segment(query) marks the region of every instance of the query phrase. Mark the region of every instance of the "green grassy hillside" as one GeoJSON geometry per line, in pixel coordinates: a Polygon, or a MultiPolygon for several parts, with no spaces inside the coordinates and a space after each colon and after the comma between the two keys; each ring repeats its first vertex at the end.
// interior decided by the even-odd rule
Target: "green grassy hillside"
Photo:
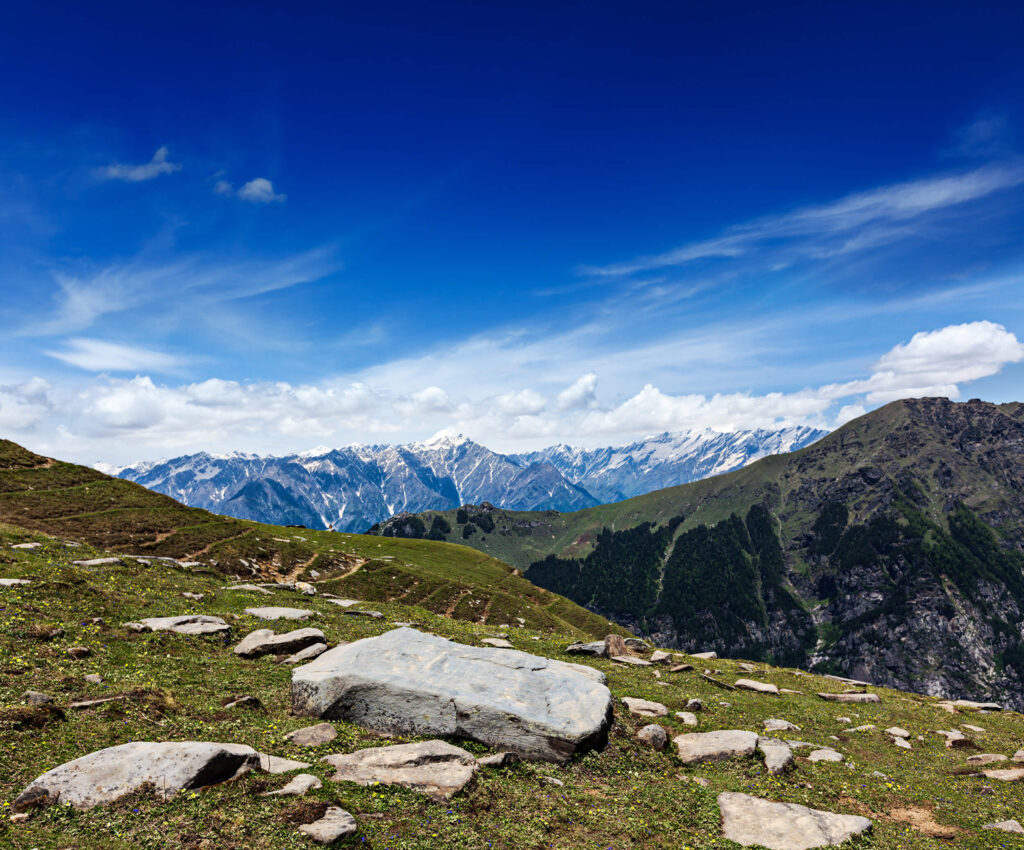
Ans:
{"type": "Polygon", "coordinates": [[[400,601],[483,624],[510,624],[521,618],[532,627],[593,636],[625,630],[563,598],[531,584],[510,566],[465,546],[414,540],[402,540],[266,525],[211,514],[205,510],[190,508],[131,482],[110,477],[89,468],[39,456],[8,440],[0,440],[0,522],[125,554],[195,561],[220,574],[269,580],[306,580],[312,571],[319,573],[325,589],[371,601],[400,601]]]}
{"type": "MultiPolygon", "coordinates": [[[[688,658],[696,669],[671,674],[665,667],[628,667],[598,658],[584,661],[606,672],[613,695],[647,698],[667,705],[670,714],[656,719],[633,717],[618,703],[609,745],[561,767],[529,763],[481,773],[475,786],[445,805],[400,788],[333,783],[319,756],[388,743],[353,724],[337,721],[338,739],[311,750],[284,741],[284,734],[311,722],[289,714],[289,670],[270,657],[248,662],[230,652],[235,639],[267,624],[243,613],[251,605],[299,605],[316,610],[315,624],[334,643],[383,633],[395,621],[416,621],[426,629],[462,642],[478,643],[491,629],[400,601],[374,604],[386,617],[381,621],[347,616],[322,598],[275,590],[273,597],[223,589],[224,578],[214,569],[124,558],[115,563],[76,567],[72,561],[110,554],[90,546],[68,547],[61,539],[0,526],[0,577],[30,579],[30,584],[0,588],[0,806],[7,807],[29,781],[56,765],[100,748],[134,740],[210,740],[248,744],[264,752],[309,761],[324,787],[302,799],[259,797],[288,779],[255,772],[225,786],[182,794],[167,804],[143,793],[84,813],[60,805],[37,811],[23,824],[0,819],[0,847],[83,850],[301,848],[312,846],[294,827],[325,804],[340,805],[356,817],[360,832],[335,846],[401,850],[668,848],[736,847],[721,836],[716,796],[725,789],[872,818],[875,831],[851,846],[912,850],[943,847],[984,848],[1024,847],[1024,837],[982,829],[983,824],[1022,816],[1020,783],[991,780],[966,763],[967,756],[980,751],[1011,755],[1024,744],[1024,717],[1013,712],[947,714],[934,698],[877,688],[881,704],[839,705],[819,700],[815,692],[845,690],[845,684],[792,669],[688,658]],[[844,762],[812,762],[801,756],[785,775],[770,776],[758,758],[686,767],[670,752],[658,753],[636,744],[637,728],[656,721],[673,735],[694,730],[672,716],[693,697],[703,700],[698,729],[757,729],[764,718],[784,718],[801,728],[784,736],[835,748],[844,762]],[[220,615],[233,625],[232,638],[130,633],[120,623],[144,617],[194,612],[220,615]],[[778,697],[728,689],[700,676],[706,664],[713,668],[713,679],[728,684],[742,676],[768,681],[792,691],[778,697]],[[947,749],[935,729],[964,729],[971,742],[966,749],[947,749]],[[910,731],[912,751],[898,750],[882,730],[895,725],[910,731]],[[262,710],[225,709],[223,702],[241,693],[258,697],[262,710]],[[52,694],[55,708],[32,708],[21,701],[27,689],[52,694]],[[93,708],[71,709],[71,702],[92,698],[114,698],[93,708]],[[90,649],[90,656],[74,661],[65,650],[76,645],[90,649]],[[11,547],[31,540],[42,545],[32,550],[11,547]],[[104,681],[90,685],[83,676],[95,673],[104,681]],[[201,601],[184,598],[182,593],[204,594],[201,601]]],[[[581,662],[563,651],[571,635],[527,627],[507,630],[515,647],[540,655],[581,662]]],[[[488,751],[479,744],[456,742],[479,755],[488,751]]]]}

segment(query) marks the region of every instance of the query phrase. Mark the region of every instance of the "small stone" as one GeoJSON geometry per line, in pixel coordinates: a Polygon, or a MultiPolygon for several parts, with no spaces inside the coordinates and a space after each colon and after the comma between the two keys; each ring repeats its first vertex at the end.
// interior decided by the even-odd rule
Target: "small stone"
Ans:
{"type": "Polygon", "coordinates": [[[649,660],[655,664],[667,664],[671,662],[671,657],[670,653],[656,649],[651,655],[649,660]]]}
{"type": "Polygon", "coordinates": [[[53,697],[45,693],[32,690],[24,692],[22,699],[23,701],[30,705],[44,705],[53,702],[53,697]]]}
{"type": "Polygon", "coordinates": [[[519,762],[520,760],[519,756],[511,752],[502,752],[477,758],[477,762],[481,767],[496,768],[503,768],[519,762]]]}
{"type": "Polygon", "coordinates": [[[762,721],[762,725],[766,732],[800,731],[800,727],[786,720],[771,718],[762,721]]]}
{"type": "Polygon", "coordinates": [[[877,727],[873,724],[866,724],[862,725],[844,730],[844,731],[849,732],[865,732],[875,730],[877,727]]]}
{"type": "Polygon", "coordinates": [[[336,598],[327,598],[326,601],[344,608],[350,607],[354,605],[361,604],[360,600],[336,598]]]}
{"type": "Polygon", "coordinates": [[[753,755],[756,749],[759,736],[753,732],[737,730],[719,730],[710,732],[681,734],[674,739],[680,760],[685,764],[692,764],[708,761],[718,761],[727,759],[747,757],[753,755]]]}
{"type": "Polygon", "coordinates": [[[994,763],[998,762],[1007,761],[1008,759],[1005,755],[985,753],[972,755],[966,759],[966,763],[972,765],[981,765],[994,763]]]}
{"type": "Polygon", "coordinates": [[[189,599],[196,601],[202,601],[204,598],[204,594],[200,593],[195,593],[186,591],[181,593],[181,597],[189,599]]]}
{"type": "Polygon", "coordinates": [[[620,635],[616,634],[610,634],[605,637],[606,657],[613,658],[627,656],[628,652],[624,638],[620,635]]]}
{"type": "Polygon", "coordinates": [[[605,642],[601,641],[595,641],[593,642],[575,642],[566,647],[565,653],[572,654],[589,655],[595,657],[606,657],[607,651],[605,642]]]}
{"type": "Polygon", "coordinates": [[[76,566],[81,566],[88,567],[97,566],[120,563],[122,559],[115,557],[108,557],[102,558],[79,560],[71,562],[76,566]]]}
{"type": "Polygon", "coordinates": [[[1012,758],[1013,762],[1024,762],[1024,749],[1016,751],[1012,758]]]}
{"type": "Polygon", "coordinates": [[[321,578],[321,573],[314,569],[309,570],[309,576],[315,580],[321,578]]]}
{"type": "Polygon", "coordinates": [[[807,757],[809,762],[839,762],[843,761],[843,756],[838,752],[830,748],[823,748],[812,751],[807,757]]]}
{"type": "Polygon", "coordinates": [[[791,748],[783,741],[763,736],[759,736],[757,747],[764,757],[765,765],[769,773],[776,775],[783,773],[793,762],[793,756],[791,748]]]}
{"type": "Polygon", "coordinates": [[[612,656],[611,660],[620,663],[635,666],[651,666],[651,662],[645,659],[638,658],[633,656],[612,656]]]}
{"type": "Polygon", "coordinates": [[[263,655],[281,653],[293,653],[313,644],[326,642],[324,633],[318,629],[310,628],[305,628],[278,635],[268,629],[256,630],[245,637],[233,650],[236,655],[247,658],[252,658],[263,655]]]}
{"type": "Polygon", "coordinates": [[[803,691],[787,688],[780,688],[780,694],[791,695],[803,695],[803,691]]]}
{"type": "Polygon", "coordinates": [[[873,693],[818,693],[818,697],[825,700],[846,703],[879,703],[880,699],[878,695],[873,693]]]}
{"type": "Polygon", "coordinates": [[[674,717],[686,725],[693,726],[698,726],[698,721],[697,717],[694,713],[686,711],[679,711],[674,714],[674,717]]]}
{"type": "Polygon", "coordinates": [[[982,829],[990,829],[999,830],[1012,833],[1024,834],[1024,827],[1015,819],[1010,819],[1002,821],[983,825],[982,829]]]}
{"type": "Polygon", "coordinates": [[[636,735],[637,739],[658,752],[663,751],[667,745],[668,741],[668,736],[666,730],[661,726],[657,724],[649,724],[638,731],[636,735]]]}
{"type": "Polygon", "coordinates": [[[356,832],[358,828],[355,819],[349,812],[337,807],[329,807],[323,817],[312,823],[300,825],[297,830],[321,844],[332,844],[340,838],[356,832]]]}
{"type": "Polygon", "coordinates": [[[294,583],[294,589],[303,594],[304,595],[316,595],[316,590],[314,586],[306,582],[299,581],[294,583]]]}
{"type": "Polygon", "coordinates": [[[289,607],[285,607],[269,606],[270,607],[257,607],[244,609],[244,613],[264,620],[277,620],[281,619],[292,620],[307,620],[316,615],[314,611],[289,607]]]}
{"type": "Polygon", "coordinates": [[[638,698],[624,697],[622,701],[630,713],[635,715],[647,717],[658,717],[667,716],[668,712],[668,708],[663,704],[638,698]]]}
{"type": "Polygon", "coordinates": [[[281,663],[288,665],[297,665],[313,659],[324,653],[328,648],[327,643],[315,643],[284,659],[281,663]]]}
{"type": "Polygon", "coordinates": [[[983,770],[985,776],[991,779],[996,779],[1000,781],[1019,781],[1024,779],[1024,767],[1020,768],[997,769],[983,770]]]}
{"type": "Polygon", "coordinates": [[[38,542],[24,542],[26,543],[12,544],[11,547],[13,549],[26,550],[30,550],[40,548],[42,544],[38,542]]]}
{"type": "Polygon", "coordinates": [[[936,704],[937,707],[951,714],[956,714],[957,710],[953,704],[947,701],[943,701],[936,704]]]}
{"type": "Polygon", "coordinates": [[[377,619],[383,619],[384,616],[382,612],[371,610],[363,610],[347,609],[343,613],[350,616],[359,616],[377,619]]]}
{"type": "Polygon", "coordinates": [[[779,695],[779,690],[776,685],[749,679],[740,679],[735,682],[735,686],[740,689],[761,693],[779,695]]]}
{"type": "Polygon", "coordinates": [[[704,787],[710,786],[710,781],[703,777],[699,777],[682,774],[680,774],[676,777],[682,781],[698,785],[704,787]]]}
{"type": "Polygon", "coordinates": [[[703,709],[703,703],[701,699],[697,698],[692,698],[687,701],[685,706],[686,710],[691,711],[699,711],[703,709]]]}
{"type": "Polygon", "coordinates": [[[263,771],[272,774],[281,774],[310,767],[309,763],[299,761],[271,755],[264,753],[258,753],[258,766],[263,771]]]}
{"type": "Polygon", "coordinates": [[[77,646],[66,649],[66,653],[71,659],[78,660],[92,655],[91,649],[83,646],[77,646]]]}
{"type": "Polygon", "coordinates": [[[446,801],[473,781],[478,770],[477,760],[465,750],[440,740],[431,740],[418,743],[364,749],[348,754],[328,755],[321,760],[336,768],[332,781],[352,781],[361,785],[388,784],[404,786],[425,794],[435,801],[446,801]]]}
{"type": "Polygon", "coordinates": [[[272,591],[254,584],[237,584],[222,587],[223,590],[236,590],[247,591],[267,595],[272,595],[272,591]]]}
{"type": "Polygon", "coordinates": [[[510,649],[514,649],[514,645],[507,640],[496,638],[482,638],[481,643],[497,648],[510,649]]]}
{"type": "Polygon", "coordinates": [[[259,710],[263,708],[263,704],[257,697],[249,695],[240,695],[231,698],[222,706],[227,709],[238,708],[252,710],[259,710]]]}
{"type": "Polygon", "coordinates": [[[681,664],[676,664],[670,667],[668,672],[673,673],[678,673],[683,672],[690,671],[694,669],[693,665],[686,663],[679,663],[681,664]]]}
{"type": "Polygon", "coordinates": [[[101,675],[97,674],[86,674],[83,678],[86,683],[93,684],[97,685],[102,684],[103,680],[101,675]]]}
{"type": "Polygon", "coordinates": [[[541,776],[541,780],[547,784],[557,787],[564,787],[564,782],[561,780],[554,777],[548,776],[541,776]]]}
{"type": "Polygon", "coordinates": [[[153,631],[150,627],[143,623],[131,621],[122,624],[121,626],[131,632],[140,633],[153,631]]]}
{"type": "Polygon", "coordinates": [[[12,587],[30,584],[30,580],[10,578],[0,578],[0,587],[12,587]]]}
{"type": "Polygon", "coordinates": [[[170,631],[176,633],[188,635],[200,635],[217,633],[229,631],[231,627],[219,617],[204,615],[180,615],[168,617],[145,618],[140,622],[154,631],[170,631]]]}
{"type": "Polygon", "coordinates": [[[993,702],[979,702],[968,700],[959,699],[952,701],[953,706],[959,709],[970,711],[992,711],[997,712],[1002,711],[1001,705],[993,702]]]}
{"type": "Polygon", "coordinates": [[[848,724],[852,723],[852,719],[850,717],[842,716],[838,716],[835,718],[837,722],[848,725],[848,724]]]}
{"type": "Polygon", "coordinates": [[[890,740],[892,740],[893,744],[900,748],[908,750],[912,749],[912,746],[908,740],[904,738],[894,737],[890,740]]]}
{"type": "Polygon", "coordinates": [[[717,659],[718,657],[717,652],[713,651],[705,651],[707,652],[690,653],[691,657],[708,660],[717,659]]]}
{"type": "Polygon", "coordinates": [[[900,727],[890,727],[885,730],[886,733],[895,738],[909,738],[911,733],[907,730],[900,727]]]}
{"type": "Polygon", "coordinates": [[[317,777],[310,774],[298,774],[282,788],[275,791],[265,792],[260,796],[300,796],[306,794],[308,791],[322,788],[322,783],[317,777]]]}
{"type": "Polygon", "coordinates": [[[284,738],[292,743],[300,746],[313,747],[326,744],[338,737],[337,729],[330,723],[325,722],[296,730],[285,735],[284,738]]]}
{"type": "Polygon", "coordinates": [[[961,724],[961,728],[977,733],[983,733],[986,731],[984,728],[974,725],[965,723],[961,724]]]}

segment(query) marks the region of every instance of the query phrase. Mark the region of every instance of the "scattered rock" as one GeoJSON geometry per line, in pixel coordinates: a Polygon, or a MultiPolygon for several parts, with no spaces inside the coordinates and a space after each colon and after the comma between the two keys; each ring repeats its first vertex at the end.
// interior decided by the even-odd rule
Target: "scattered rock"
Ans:
{"type": "Polygon", "coordinates": [[[338,807],[329,807],[323,817],[309,824],[303,824],[298,827],[298,831],[308,836],[316,842],[325,845],[334,843],[340,838],[356,832],[358,828],[354,817],[348,812],[338,807]]]}
{"type": "Polygon", "coordinates": [[[772,718],[761,721],[763,728],[768,732],[796,731],[800,731],[800,727],[786,720],[772,718]]]}
{"type": "Polygon", "coordinates": [[[507,640],[499,638],[483,638],[481,643],[497,648],[510,649],[514,649],[514,645],[507,640]]]}
{"type": "Polygon", "coordinates": [[[233,709],[235,708],[253,710],[263,710],[263,704],[257,697],[249,695],[239,695],[229,698],[223,703],[223,707],[227,709],[233,709]]]}
{"type": "Polygon", "coordinates": [[[246,591],[263,594],[264,595],[272,595],[271,591],[263,587],[253,584],[236,584],[222,587],[223,590],[235,590],[246,591]]]}
{"type": "Polygon", "coordinates": [[[205,615],[181,615],[169,617],[147,618],[140,621],[142,625],[147,627],[152,631],[169,631],[181,634],[192,635],[198,635],[216,633],[229,631],[231,627],[220,617],[205,615]]]}
{"type": "Polygon", "coordinates": [[[844,730],[844,731],[854,733],[865,732],[875,730],[877,727],[873,724],[866,724],[862,725],[844,730]]]}
{"type": "Polygon", "coordinates": [[[883,731],[895,738],[909,738],[911,733],[907,730],[900,727],[890,727],[883,731]]]}
{"type": "Polygon", "coordinates": [[[686,725],[697,726],[698,722],[697,716],[693,713],[686,711],[675,712],[674,717],[686,725]]]}
{"type": "Polygon", "coordinates": [[[762,693],[778,695],[780,691],[776,685],[749,679],[740,679],[735,682],[735,686],[740,689],[762,693]]]}
{"type": "Polygon", "coordinates": [[[908,750],[912,749],[912,746],[908,740],[904,738],[898,737],[892,737],[891,740],[893,744],[900,748],[908,750]]]}
{"type": "Polygon", "coordinates": [[[25,550],[31,550],[39,548],[43,545],[38,542],[24,542],[26,543],[12,544],[10,548],[14,549],[25,550]]]}
{"type": "Polygon", "coordinates": [[[873,693],[818,693],[819,697],[824,700],[845,703],[879,703],[880,699],[878,695],[873,693]]]}
{"type": "Polygon", "coordinates": [[[234,649],[235,654],[245,658],[252,658],[268,654],[287,653],[294,653],[313,644],[326,642],[324,633],[318,629],[310,628],[305,628],[278,635],[268,629],[256,630],[245,637],[234,649]]]}
{"type": "Polygon", "coordinates": [[[305,595],[316,595],[316,590],[314,586],[306,582],[299,581],[294,584],[295,590],[305,595]]]}
{"type": "Polygon", "coordinates": [[[354,605],[361,604],[360,600],[336,598],[327,598],[326,601],[344,608],[350,607],[354,605]]]}
{"type": "Polygon", "coordinates": [[[264,753],[258,753],[258,761],[260,769],[265,772],[272,774],[281,774],[296,770],[307,768],[311,766],[309,763],[289,759],[271,755],[264,753]]]}
{"type": "Polygon", "coordinates": [[[634,666],[651,666],[651,662],[645,659],[638,658],[633,656],[624,656],[612,656],[610,660],[617,662],[634,666]]]}
{"type": "Polygon", "coordinates": [[[982,771],[987,778],[994,779],[1001,781],[1019,781],[1024,779],[1024,767],[1020,768],[994,769],[982,771]]]}
{"type": "Polygon", "coordinates": [[[969,741],[963,733],[958,730],[936,730],[936,734],[944,736],[946,740],[946,748],[961,748],[969,745],[969,741]]]}
{"type": "Polygon", "coordinates": [[[649,660],[655,664],[667,664],[671,663],[671,657],[670,653],[656,649],[651,655],[649,660]]]}
{"type": "Polygon", "coordinates": [[[75,646],[66,649],[65,652],[71,659],[78,660],[92,655],[92,651],[88,647],[80,646],[75,646]]]}
{"type": "Polygon", "coordinates": [[[951,714],[956,714],[958,713],[954,705],[948,701],[944,701],[936,704],[936,708],[937,707],[951,714]]]}
{"type": "Polygon", "coordinates": [[[182,789],[204,787],[232,779],[258,766],[258,752],[244,745],[194,742],[134,742],[100,750],[52,769],[31,782],[12,805],[14,812],[38,803],[40,797],[52,803],[70,804],[79,810],[113,802],[149,784],[156,795],[168,799],[182,789]]]}
{"type": "Polygon", "coordinates": [[[1008,760],[1007,756],[999,754],[978,754],[967,757],[966,763],[972,765],[981,765],[994,763],[1008,760]]]}
{"type": "Polygon", "coordinates": [[[520,758],[514,753],[507,751],[477,758],[477,762],[481,767],[496,768],[503,768],[519,762],[520,758]]]}
{"type": "Polygon", "coordinates": [[[53,701],[53,697],[45,693],[32,690],[31,690],[24,693],[21,699],[29,705],[35,706],[48,704],[53,701]]]}
{"type": "Polygon", "coordinates": [[[310,661],[325,652],[328,648],[327,643],[314,643],[284,659],[281,663],[288,665],[296,665],[310,661]]]}
{"type": "Polygon", "coordinates": [[[670,667],[668,672],[673,673],[678,673],[683,672],[690,671],[694,669],[693,665],[686,663],[679,663],[681,664],[676,664],[670,667]]]}
{"type": "Polygon", "coordinates": [[[204,594],[200,593],[195,593],[186,591],[181,593],[181,597],[197,601],[202,601],[204,598],[204,594]]]}
{"type": "Polygon", "coordinates": [[[999,830],[1012,833],[1024,834],[1024,827],[1015,819],[1002,821],[983,825],[982,829],[990,829],[999,830]]]}
{"type": "Polygon", "coordinates": [[[717,652],[713,651],[708,651],[706,652],[690,653],[691,657],[703,659],[708,660],[717,659],[718,657],[717,652]]]}
{"type": "Polygon", "coordinates": [[[489,649],[461,644],[404,627],[329,650],[314,661],[295,669],[292,675],[292,701],[295,714],[349,720],[380,732],[461,736],[516,753],[529,760],[566,761],[574,754],[604,744],[611,715],[611,696],[602,673],[589,667],[548,659],[515,650],[493,653],[489,649]]]}
{"type": "Polygon", "coordinates": [[[1024,762],[1024,749],[1016,751],[1012,758],[1013,762],[1024,762]]]}
{"type": "Polygon", "coordinates": [[[745,846],[757,845],[774,850],[807,850],[811,848],[836,845],[872,830],[872,821],[860,816],[835,814],[791,803],[778,803],[735,792],[722,792],[717,799],[722,815],[724,837],[745,846]]]}
{"type": "Polygon", "coordinates": [[[982,727],[970,724],[963,723],[965,724],[961,724],[961,728],[977,733],[984,733],[986,730],[982,727]]]}
{"type": "Polygon", "coordinates": [[[607,648],[605,642],[601,641],[594,642],[575,642],[569,645],[566,649],[566,653],[571,654],[589,655],[595,657],[607,657],[607,648]]]}
{"type": "Polygon", "coordinates": [[[693,764],[705,761],[717,761],[751,756],[755,752],[759,737],[757,733],[739,730],[720,730],[710,732],[681,734],[674,739],[680,760],[685,764],[693,764]]]}
{"type": "Polygon", "coordinates": [[[277,620],[281,619],[302,621],[309,619],[314,616],[316,612],[310,610],[287,607],[282,607],[270,606],[266,607],[245,608],[244,613],[264,620],[277,620]]]}
{"type": "Polygon", "coordinates": [[[544,783],[558,787],[564,787],[564,782],[561,780],[551,776],[544,775],[540,777],[544,783]]]}
{"type": "Polygon", "coordinates": [[[350,616],[361,616],[376,619],[383,619],[384,615],[381,612],[372,610],[364,610],[348,609],[342,612],[350,616]]]}
{"type": "Polygon", "coordinates": [[[150,627],[143,623],[139,622],[130,621],[128,622],[122,623],[122,627],[129,631],[137,633],[149,632],[153,631],[150,627]]]}
{"type": "Polygon", "coordinates": [[[839,762],[843,761],[843,756],[838,752],[830,748],[821,748],[811,752],[807,757],[809,762],[839,762]]]}
{"type": "Polygon", "coordinates": [[[0,578],[0,587],[10,587],[31,584],[30,580],[25,579],[5,578],[0,578]]]}
{"type": "Polygon", "coordinates": [[[664,750],[668,742],[668,735],[664,727],[657,724],[650,724],[640,729],[636,734],[637,739],[646,745],[659,752],[664,750]]]}
{"type": "Polygon", "coordinates": [[[631,714],[647,717],[660,717],[667,716],[668,712],[668,708],[663,704],[638,698],[624,697],[622,702],[631,714]]]}
{"type": "Polygon", "coordinates": [[[337,729],[331,724],[326,722],[292,731],[284,736],[285,740],[300,746],[313,747],[326,744],[338,737],[337,729]]]}
{"type": "Polygon", "coordinates": [[[310,774],[298,774],[288,782],[285,786],[275,791],[265,792],[260,796],[300,796],[306,794],[308,791],[322,788],[322,783],[317,777],[310,774]]]}
{"type": "Polygon", "coordinates": [[[789,695],[803,695],[803,691],[787,688],[780,688],[780,694],[789,695]]]}
{"type": "Polygon", "coordinates": [[[350,754],[338,754],[326,756],[322,760],[336,769],[333,781],[352,781],[361,785],[384,784],[407,787],[425,794],[436,801],[448,800],[474,780],[478,767],[477,761],[470,753],[444,741],[434,740],[417,743],[364,749],[350,754]]]}
{"type": "Polygon", "coordinates": [[[775,775],[783,773],[793,762],[793,756],[791,748],[783,741],[759,735],[757,742],[757,749],[762,753],[767,771],[775,775]]]}
{"type": "Polygon", "coordinates": [[[848,725],[848,724],[852,723],[852,719],[850,717],[842,716],[838,716],[835,718],[837,722],[848,725]]]}
{"type": "Polygon", "coordinates": [[[620,635],[616,634],[608,634],[605,639],[606,657],[612,658],[628,656],[628,652],[624,638],[620,635]]]}
{"type": "Polygon", "coordinates": [[[968,711],[993,711],[998,712],[1002,711],[1002,705],[992,702],[977,702],[969,700],[958,699],[952,701],[952,705],[956,708],[968,711]]]}
{"type": "Polygon", "coordinates": [[[73,565],[88,567],[120,563],[121,559],[117,557],[107,557],[103,558],[99,558],[73,561],[73,565]]]}
{"type": "Polygon", "coordinates": [[[82,678],[86,683],[93,684],[97,685],[102,684],[103,680],[101,675],[93,673],[94,674],[87,674],[82,678]]]}
{"type": "Polygon", "coordinates": [[[85,710],[97,707],[109,703],[124,700],[123,696],[120,695],[116,696],[107,697],[73,701],[68,706],[69,710],[85,710]]]}
{"type": "Polygon", "coordinates": [[[692,698],[687,701],[685,706],[686,710],[691,711],[699,711],[703,709],[703,703],[701,699],[697,698],[692,698]]]}

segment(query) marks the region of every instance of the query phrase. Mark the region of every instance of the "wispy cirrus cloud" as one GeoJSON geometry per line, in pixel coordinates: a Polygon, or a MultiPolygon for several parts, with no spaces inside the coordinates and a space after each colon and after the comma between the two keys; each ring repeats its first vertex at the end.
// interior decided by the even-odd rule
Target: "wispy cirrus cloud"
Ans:
{"type": "Polygon", "coordinates": [[[608,265],[579,267],[580,274],[600,276],[621,276],[684,265],[701,259],[741,257],[786,241],[792,243],[796,251],[806,255],[824,257],[863,249],[913,234],[911,223],[928,215],[1024,184],[1024,163],[1012,163],[987,166],[963,173],[933,177],[886,186],[846,196],[830,203],[797,209],[780,215],[763,217],[731,228],[715,238],[688,243],[666,252],[608,265]]]}
{"type": "Polygon", "coordinates": [[[147,163],[135,165],[116,163],[94,170],[96,177],[109,180],[119,180],[132,183],[148,181],[164,174],[170,174],[182,170],[182,165],[169,161],[169,149],[165,146],[161,146],[154,154],[151,160],[147,163]]]}
{"type": "Polygon", "coordinates": [[[75,338],[67,341],[62,349],[45,351],[48,356],[85,370],[96,372],[130,372],[151,371],[159,373],[169,373],[179,370],[186,362],[185,358],[141,347],[121,344],[102,340],[83,338],[75,338]]]}

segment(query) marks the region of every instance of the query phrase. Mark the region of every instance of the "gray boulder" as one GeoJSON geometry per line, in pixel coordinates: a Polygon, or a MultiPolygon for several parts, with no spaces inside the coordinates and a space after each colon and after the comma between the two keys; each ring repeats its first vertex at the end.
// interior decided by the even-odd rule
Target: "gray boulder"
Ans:
{"type": "Polygon", "coordinates": [[[647,717],[658,717],[667,716],[669,712],[668,708],[664,705],[660,703],[638,698],[628,697],[623,697],[622,702],[630,713],[635,715],[647,717]]]}
{"type": "Polygon", "coordinates": [[[763,756],[766,768],[770,774],[781,774],[792,765],[794,759],[791,748],[786,742],[763,736],[759,736],[757,744],[757,748],[763,756]]]}
{"type": "Polygon", "coordinates": [[[706,761],[717,761],[735,758],[741,758],[753,755],[757,747],[759,736],[754,732],[738,730],[720,730],[708,732],[683,734],[674,739],[680,760],[685,764],[695,764],[706,761]]]}
{"type": "Polygon", "coordinates": [[[216,633],[229,631],[231,627],[220,617],[205,615],[182,615],[169,617],[145,618],[139,622],[152,631],[169,631],[181,634],[192,635],[198,635],[216,633]]]}
{"type": "Polygon", "coordinates": [[[446,801],[473,781],[479,768],[477,761],[469,752],[443,741],[433,740],[424,742],[364,749],[348,754],[338,754],[327,756],[321,759],[336,769],[333,781],[351,781],[363,785],[383,784],[404,786],[425,794],[435,801],[446,801]]]}
{"type": "Polygon", "coordinates": [[[337,731],[333,725],[326,722],[292,731],[284,736],[285,740],[300,746],[313,747],[328,743],[338,737],[337,731]]]}
{"type": "Polygon", "coordinates": [[[638,731],[636,735],[637,739],[658,752],[664,750],[668,742],[668,736],[666,730],[661,726],[657,724],[649,724],[638,731]]]}
{"type": "Polygon", "coordinates": [[[604,641],[595,641],[593,642],[576,642],[569,645],[566,649],[566,653],[571,654],[589,655],[595,657],[607,657],[607,648],[604,641]]]}
{"type": "Polygon", "coordinates": [[[745,846],[757,845],[774,850],[807,850],[811,848],[836,845],[871,830],[873,822],[861,816],[835,814],[790,803],[777,803],[737,792],[723,792],[717,797],[722,816],[724,837],[745,846]]]}
{"type": "Polygon", "coordinates": [[[281,619],[292,620],[306,620],[316,615],[312,610],[288,607],[270,606],[262,607],[245,608],[244,613],[265,620],[277,620],[281,619]]]}
{"type": "Polygon", "coordinates": [[[783,719],[771,718],[762,721],[763,728],[768,732],[793,731],[800,731],[800,727],[783,719]]]}
{"type": "Polygon", "coordinates": [[[990,829],[1019,834],[1024,834],[1024,827],[1015,819],[1010,819],[1004,821],[986,824],[981,828],[986,829],[990,829]]]}
{"type": "Polygon", "coordinates": [[[293,779],[280,789],[264,793],[260,796],[300,796],[306,794],[308,791],[322,788],[322,783],[317,777],[310,774],[298,774],[293,779]]]}
{"type": "Polygon", "coordinates": [[[321,630],[312,628],[305,628],[278,635],[268,629],[256,630],[245,637],[234,649],[234,654],[247,658],[252,658],[268,654],[289,653],[294,653],[316,643],[325,643],[325,636],[321,630]]]}
{"type": "Polygon", "coordinates": [[[236,744],[190,742],[132,742],[94,752],[48,771],[30,783],[12,805],[15,812],[46,802],[69,804],[79,810],[113,802],[150,782],[156,795],[168,799],[182,789],[205,787],[227,781],[259,766],[259,753],[250,747],[236,744]]]}
{"type": "Polygon", "coordinates": [[[315,842],[326,845],[334,843],[340,838],[351,834],[357,831],[357,824],[353,816],[348,812],[338,807],[329,807],[321,819],[308,824],[299,825],[299,832],[308,836],[315,842]]]}
{"type": "Polygon", "coordinates": [[[310,661],[327,651],[328,647],[327,643],[314,643],[286,658],[281,663],[292,666],[310,661]]]}
{"type": "Polygon", "coordinates": [[[468,646],[406,628],[401,628],[330,650],[311,663],[294,669],[292,676],[292,701],[295,714],[353,721],[380,732],[461,736],[516,753],[525,759],[564,762],[576,753],[604,744],[610,722],[612,701],[603,674],[589,667],[539,657],[521,651],[468,646]]]}

